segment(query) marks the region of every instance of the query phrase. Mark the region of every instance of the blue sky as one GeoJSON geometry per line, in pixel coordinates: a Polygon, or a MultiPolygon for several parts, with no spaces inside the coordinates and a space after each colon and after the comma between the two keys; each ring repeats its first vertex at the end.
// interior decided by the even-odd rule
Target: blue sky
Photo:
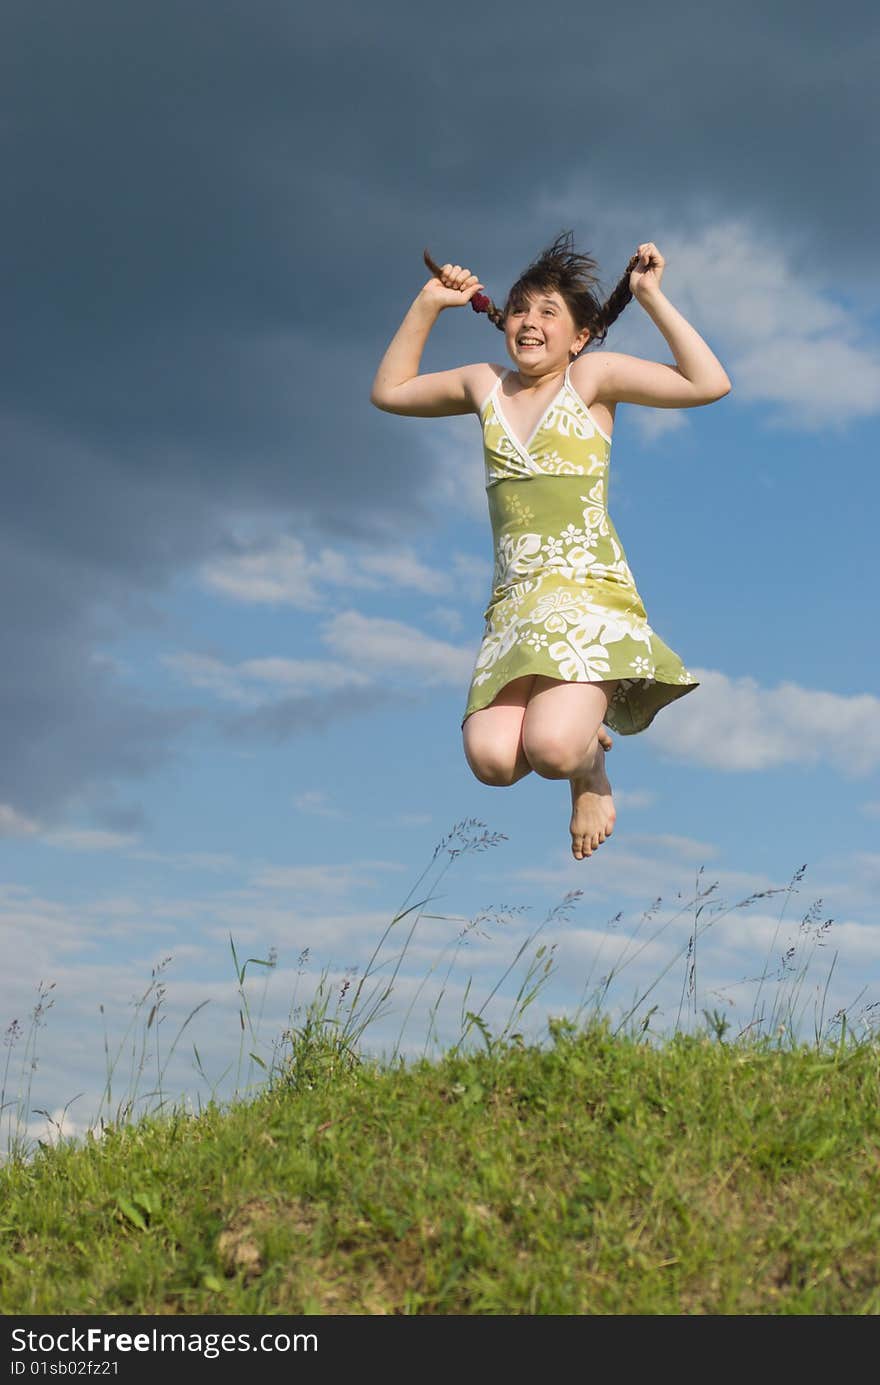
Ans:
{"type": "MultiPolygon", "coordinates": [[[[151,981],[163,985],[159,1056],[197,1005],[164,1077],[170,1092],[205,1099],[191,1045],[222,1096],[235,1075],[240,1043],[230,934],[241,957],[278,957],[273,971],[252,970],[264,1058],[325,967],[335,991],[362,972],[385,926],[455,825],[473,819],[500,840],[452,860],[406,954],[390,1015],[369,1032],[376,1045],[400,1043],[420,1052],[443,965],[464,933],[439,1023],[441,1040],[457,1038],[462,999],[483,1001],[541,919],[578,890],[542,933],[557,965],[528,1014],[535,1034],[637,940],[608,1000],[616,1014],[654,980],[655,1028],[678,1022],[697,890],[711,886],[691,1012],[721,1008],[736,1032],[752,1019],[756,977],[767,971],[771,1003],[811,960],[798,994],[809,1017],[814,998],[867,1023],[880,996],[879,705],[875,622],[880,300],[866,247],[877,212],[869,167],[878,19],[871,6],[848,6],[843,20],[809,4],[667,14],[563,4],[545,53],[533,50],[534,17],[524,5],[459,10],[441,36],[403,5],[326,5],[303,26],[299,6],[261,3],[150,7],[150,21],[112,5],[10,7],[2,137],[5,178],[2,584],[6,656],[0,801],[0,917],[7,961],[0,984],[10,1095],[17,1093],[38,986],[51,985],[30,1098],[76,1133],[91,1121],[105,1081],[104,1023],[113,1052],[151,981]],[[419,420],[383,415],[368,403],[374,369],[425,276],[421,249],[474,267],[496,301],[538,250],[570,226],[611,287],[639,242],[653,239],[668,260],[662,288],[719,355],[734,388],[713,406],[684,411],[618,406],[608,502],[652,625],[702,683],[639,736],[618,736],[607,762],[619,813],[613,838],[582,863],[569,855],[567,785],[530,776],[509,790],[479,785],[464,763],[459,728],[489,590],[492,559],[477,418],[419,420]]],[[[505,357],[501,334],[471,312],[444,312],[423,356],[424,370],[505,357]]],[[[610,331],[607,348],[665,361],[670,350],[635,302],[610,331]]],[[[503,1025],[533,946],[485,1012],[503,1025]]]]}

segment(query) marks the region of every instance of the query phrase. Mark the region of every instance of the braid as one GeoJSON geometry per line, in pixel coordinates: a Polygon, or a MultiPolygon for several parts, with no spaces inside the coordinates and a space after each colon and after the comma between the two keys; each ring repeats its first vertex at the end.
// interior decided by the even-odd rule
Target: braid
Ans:
{"type": "MultiPolygon", "coordinates": [[[[538,257],[513,285],[504,308],[498,308],[488,296],[480,293],[472,295],[471,306],[477,312],[484,312],[499,330],[503,330],[508,307],[517,306],[532,291],[538,289],[556,289],[566,301],[579,328],[589,327],[591,344],[603,343],[609,329],[632,298],[628,280],[639,261],[638,253],[631,257],[622,276],[605,302],[600,305],[591,289],[597,282],[595,273],[596,263],[590,256],[573,251],[573,232],[562,232],[553,244],[538,257]]],[[[423,258],[430,272],[439,278],[442,271],[425,249],[423,258]]]]}
{"type": "MultiPolygon", "coordinates": [[[[487,295],[476,293],[471,300],[471,304],[475,312],[485,312],[491,322],[500,330],[504,331],[504,310],[497,307],[487,295]]],[[[424,249],[423,256],[426,266],[435,277],[440,278],[443,270],[431,257],[427,249],[424,249]]]]}
{"type": "Polygon", "coordinates": [[[639,261],[639,255],[635,254],[629,261],[623,274],[610,295],[600,309],[597,323],[598,331],[591,339],[598,339],[603,342],[611,325],[616,321],[622,311],[632,299],[632,295],[629,285],[629,278],[639,261]]]}

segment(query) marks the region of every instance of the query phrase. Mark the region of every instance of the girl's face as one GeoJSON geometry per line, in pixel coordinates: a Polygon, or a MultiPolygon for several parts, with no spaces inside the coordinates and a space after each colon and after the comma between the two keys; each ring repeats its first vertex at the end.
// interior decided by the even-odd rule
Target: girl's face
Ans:
{"type": "Polygon", "coordinates": [[[589,340],[589,329],[578,330],[567,304],[558,291],[540,290],[529,296],[524,307],[510,310],[505,319],[505,336],[508,353],[523,375],[541,376],[566,367],[589,340]]]}

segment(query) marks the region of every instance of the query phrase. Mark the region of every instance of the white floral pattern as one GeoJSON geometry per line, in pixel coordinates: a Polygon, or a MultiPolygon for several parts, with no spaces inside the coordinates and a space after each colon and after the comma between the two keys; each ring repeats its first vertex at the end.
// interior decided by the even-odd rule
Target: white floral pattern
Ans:
{"type": "Polygon", "coordinates": [[[493,586],[464,716],[489,705],[508,682],[529,673],[568,681],[619,680],[605,722],[622,735],[644,731],[661,707],[699,686],[677,655],[652,629],[606,503],[611,446],[570,381],[567,370],[564,383],[525,447],[508,429],[500,399],[502,376],[482,410],[486,483],[495,554],[493,586]]]}

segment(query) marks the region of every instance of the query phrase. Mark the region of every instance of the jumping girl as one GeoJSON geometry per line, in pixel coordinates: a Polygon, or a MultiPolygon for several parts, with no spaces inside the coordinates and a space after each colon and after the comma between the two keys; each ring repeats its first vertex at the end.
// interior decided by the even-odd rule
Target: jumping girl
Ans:
{"type": "Polygon", "coordinates": [[[641,244],[605,304],[594,296],[596,261],[574,251],[572,232],[563,233],[517,278],[501,311],[481,291],[484,286],[468,268],[424,258],[433,275],[416,297],[381,361],[370,398],[381,411],[434,418],[474,412],[481,420],[488,501],[496,554],[493,587],[462,724],[465,756],[474,775],[487,785],[511,785],[529,773],[570,782],[572,854],[586,858],[612,833],[616,814],[604,760],[613,743],[602,723],[625,736],[645,730],[662,707],[699,686],[675,652],[652,630],[607,506],[608,474],[616,404],[683,409],[711,403],[730,392],[731,383],[716,355],[659,289],[665,261],[653,242],[641,244]],[[514,370],[485,362],[420,376],[419,364],[428,335],[442,309],[470,304],[503,331],[514,370]],[[595,348],[632,297],[642,305],[670,346],[675,366],[595,348]]]}

